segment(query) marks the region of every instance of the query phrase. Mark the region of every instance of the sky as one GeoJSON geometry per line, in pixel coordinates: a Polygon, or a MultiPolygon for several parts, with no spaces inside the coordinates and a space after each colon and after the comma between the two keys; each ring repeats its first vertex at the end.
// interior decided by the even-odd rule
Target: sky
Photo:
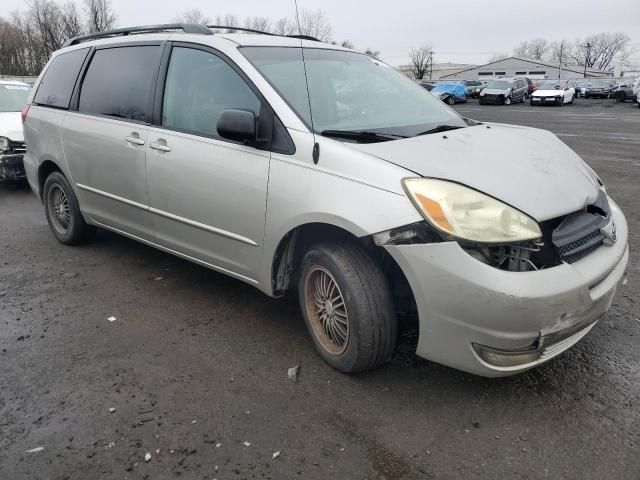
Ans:
{"type": "MultiPolygon", "coordinates": [[[[538,0],[518,2],[511,0],[298,0],[299,9],[324,10],[332,24],[334,41],[350,40],[360,49],[370,48],[381,51],[381,59],[393,65],[408,64],[408,51],[426,42],[433,44],[435,62],[486,63],[491,55],[498,53],[509,53],[520,41],[540,37],[553,40],[582,38],[590,34],[618,30],[629,35],[635,51],[633,62],[640,64],[640,0],[617,0],[611,4],[598,4],[600,8],[589,8],[590,0],[538,0]]],[[[295,15],[294,0],[236,0],[229,2],[214,0],[111,0],[119,18],[118,25],[125,26],[171,22],[177,13],[187,8],[197,8],[210,17],[231,12],[239,17],[264,16],[275,18],[295,15]]],[[[26,7],[26,0],[1,0],[0,16],[8,16],[9,12],[26,7]]]]}

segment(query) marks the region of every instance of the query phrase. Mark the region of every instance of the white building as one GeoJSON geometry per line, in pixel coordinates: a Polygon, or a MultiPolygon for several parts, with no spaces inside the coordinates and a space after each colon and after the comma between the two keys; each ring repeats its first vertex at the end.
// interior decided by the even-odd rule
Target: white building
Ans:
{"type": "Polygon", "coordinates": [[[502,77],[517,77],[522,76],[534,79],[570,79],[590,77],[608,77],[613,76],[613,72],[608,72],[586,68],[586,74],[584,67],[573,65],[554,65],[547,62],[515,57],[511,57],[484,65],[466,69],[456,73],[445,75],[441,79],[454,80],[454,79],[463,80],[477,80],[490,79],[502,77]]]}
{"type": "MultiPolygon", "coordinates": [[[[447,63],[434,63],[431,72],[427,72],[423,78],[423,80],[438,80],[445,76],[457,73],[458,72],[475,67],[477,65],[468,64],[464,64],[445,62],[447,63]],[[428,74],[431,73],[431,76],[428,74]]],[[[410,77],[413,78],[412,67],[411,65],[400,65],[396,68],[401,72],[410,77]]]]}

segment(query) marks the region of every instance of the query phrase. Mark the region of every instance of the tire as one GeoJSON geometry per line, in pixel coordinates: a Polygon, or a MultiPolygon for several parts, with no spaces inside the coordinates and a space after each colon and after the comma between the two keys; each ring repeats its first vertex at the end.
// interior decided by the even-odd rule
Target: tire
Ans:
{"type": "Polygon", "coordinates": [[[86,223],[80,211],[77,199],[67,179],[59,172],[53,172],[47,178],[44,185],[43,196],[46,217],[50,228],[57,240],[66,245],[74,245],[82,243],[92,238],[97,228],[86,223]]]}
{"type": "Polygon", "coordinates": [[[390,358],[396,345],[397,333],[397,322],[391,293],[384,274],[363,249],[358,246],[345,243],[327,243],[313,246],[305,255],[302,261],[298,288],[300,305],[307,328],[317,353],[331,366],[344,373],[355,373],[370,370],[380,366],[390,358]],[[322,320],[322,313],[326,316],[328,311],[328,320],[322,320]]]}
{"type": "Polygon", "coordinates": [[[571,105],[574,103],[575,97],[575,93],[571,98],[570,102],[567,103],[571,105]]]}
{"type": "Polygon", "coordinates": [[[586,94],[585,94],[584,98],[587,99],[591,98],[590,97],[590,95],[586,94]]]}
{"type": "Polygon", "coordinates": [[[504,97],[502,101],[502,104],[505,105],[511,105],[511,98],[509,97],[504,97]]]}
{"type": "Polygon", "coordinates": [[[626,95],[624,92],[620,92],[615,95],[615,100],[617,103],[621,103],[626,101],[626,95]]]}
{"type": "Polygon", "coordinates": [[[453,96],[449,96],[448,98],[447,96],[446,103],[449,105],[454,105],[455,103],[455,98],[453,96]]]}

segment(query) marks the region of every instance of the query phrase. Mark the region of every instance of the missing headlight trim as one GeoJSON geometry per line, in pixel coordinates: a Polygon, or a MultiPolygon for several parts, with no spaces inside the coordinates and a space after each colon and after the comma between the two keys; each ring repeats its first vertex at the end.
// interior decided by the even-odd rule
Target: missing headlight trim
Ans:
{"type": "Polygon", "coordinates": [[[404,245],[430,243],[441,242],[443,238],[425,221],[423,221],[396,228],[374,234],[371,237],[375,245],[379,246],[390,245],[404,245]]]}
{"type": "Polygon", "coordinates": [[[543,252],[544,242],[523,242],[515,244],[499,245],[461,245],[471,256],[484,263],[498,269],[517,272],[521,272],[539,270],[545,268],[542,258],[541,252],[543,252]]]}

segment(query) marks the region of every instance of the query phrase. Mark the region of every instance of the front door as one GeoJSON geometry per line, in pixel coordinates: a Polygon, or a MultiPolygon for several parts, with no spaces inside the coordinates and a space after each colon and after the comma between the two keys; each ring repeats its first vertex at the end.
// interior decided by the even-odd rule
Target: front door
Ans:
{"type": "Polygon", "coordinates": [[[217,132],[217,120],[223,110],[232,108],[253,111],[257,118],[261,110],[261,100],[226,60],[212,51],[194,46],[176,45],[172,50],[167,70],[162,103],[161,125],[150,128],[147,155],[150,210],[156,229],[157,241],[165,247],[254,284],[256,268],[260,261],[264,231],[270,152],[222,139],[217,132]]]}
{"type": "Polygon", "coordinates": [[[69,112],[62,126],[62,138],[66,157],[84,213],[99,223],[147,240],[153,240],[154,229],[148,211],[147,178],[145,148],[148,140],[152,89],[161,53],[159,45],[102,48],[95,51],[87,70],[80,90],[77,111],[69,112]]]}

